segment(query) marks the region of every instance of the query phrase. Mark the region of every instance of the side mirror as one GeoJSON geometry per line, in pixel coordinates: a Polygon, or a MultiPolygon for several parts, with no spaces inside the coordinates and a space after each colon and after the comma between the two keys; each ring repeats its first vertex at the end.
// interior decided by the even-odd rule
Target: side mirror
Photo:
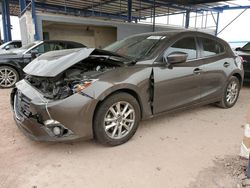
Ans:
{"type": "Polygon", "coordinates": [[[34,59],[38,56],[38,50],[31,50],[31,58],[34,59]]]}
{"type": "Polygon", "coordinates": [[[10,46],[8,45],[7,46],[6,45],[4,49],[6,50],[9,50],[10,48],[10,46]]]}
{"type": "Polygon", "coordinates": [[[240,51],[241,49],[241,47],[237,47],[236,49],[235,47],[235,51],[240,51]]]}
{"type": "Polygon", "coordinates": [[[187,61],[188,54],[184,52],[174,52],[170,53],[167,57],[165,55],[164,57],[164,62],[166,62],[170,64],[183,63],[187,61]]]}

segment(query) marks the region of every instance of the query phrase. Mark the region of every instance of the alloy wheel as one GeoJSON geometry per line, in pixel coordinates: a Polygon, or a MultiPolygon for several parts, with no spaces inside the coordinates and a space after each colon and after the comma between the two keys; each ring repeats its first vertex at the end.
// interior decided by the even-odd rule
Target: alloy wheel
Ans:
{"type": "Polygon", "coordinates": [[[16,72],[15,72],[11,69],[7,67],[0,67],[0,87],[2,87],[6,88],[11,87],[15,84],[17,80],[17,76],[16,72]]]}
{"type": "Polygon", "coordinates": [[[124,137],[131,131],[133,126],[134,126],[135,120],[135,111],[133,107],[130,103],[123,101],[119,101],[111,106],[108,110],[105,116],[104,121],[104,125],[105,131],[108,136],[113,139],[120,139],[124,137]]]}
{"type": "Polygon", "coordinates": [[[232,81],[228,86],[227,88],[226,99],[227,103],[231,105],[232,104],[237,100],[238,93],[239,91],[239,87],[236,81],[232,81]]]}

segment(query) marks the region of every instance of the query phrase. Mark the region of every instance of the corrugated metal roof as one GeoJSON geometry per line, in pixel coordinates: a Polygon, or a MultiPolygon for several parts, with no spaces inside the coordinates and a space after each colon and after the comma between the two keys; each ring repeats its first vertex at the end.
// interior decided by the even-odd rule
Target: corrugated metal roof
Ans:
{"type": "MultiPolygon", "coordinates": [[[[153,8],[155,5],[155,15],[157,16],[161,15],[174,14],[186,11],[186,10],[197,11],[221,11],[225,8],[232,7],[241,7],[245,6],[250,5],[249,1],[245,0],[229,1],[207,0],[170,0],[166,1],[162,0],[132,0],[132,19],[144,19],[153,16],[153,8]]],[[[72,14],[84,16],[100,17],[119,18],[126,18],[128,10],[128,0],[35,0],[37,6],[37,11],[54,11],[58,13],[64,13],[66,14],[70,12],[72,14]]],[[[11,15],[20,15],[19,2],[18,0],[10,0],[10,11],[11,15]]]]}

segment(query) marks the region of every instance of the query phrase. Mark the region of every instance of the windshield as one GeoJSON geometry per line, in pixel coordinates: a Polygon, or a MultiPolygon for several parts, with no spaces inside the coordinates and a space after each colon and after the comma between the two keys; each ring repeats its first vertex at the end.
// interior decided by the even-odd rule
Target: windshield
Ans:
{"type": "Polygon", "coordinates": [[[146,35],[148,36],[137,36],[124,39],[120,41],[118,41],[110,45],[103,49],[106,50],[111,51],[119,54],[120,55],[129,57],[136,60],[143,59],[144,59],[152,54],[156,48],[157,47],[163,42],[166,37],[165,35],[160,36],[156,36],[152,35],[153,36],[146,35]]]}
{"type": "Polygon", "coordinates": [[[250,42],[249,42],[241,48],[241,50],[246,51],[250,51],[250,42]]]}
{"type": "Polygon", "coordinates": [[[2,43],[4,44],[0,45],[0,49],[2,49],[10,43],[11,42],[6,42],[8,43],[2,43]]]}

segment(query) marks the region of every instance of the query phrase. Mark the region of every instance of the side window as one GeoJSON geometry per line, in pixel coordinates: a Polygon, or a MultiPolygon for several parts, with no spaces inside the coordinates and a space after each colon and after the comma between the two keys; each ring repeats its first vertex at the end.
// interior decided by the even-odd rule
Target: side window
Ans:
{"type": "Polygon", "coordinates": [[[49,43],[43,43],[36,48],[33,50],[37,50],[39,54],[45,53],[46,52],[51,51],[51,44],[49,43]]]}
{"type": "Polygon", "coordinates": [[[62,43],[55,43],[53,48],[51,49],[54,50],[61,50],[65,49],[65,45],[62,43]]]}
{"type": "Polygon", "coordinates": [[[59,50],[64,49],[64,46],[58,43],[44,43],[40,45],[36,48],[33,50],[37,50],[39,54],[45,53],[49,51],[59,50]]]}
{"type": "Polygon", "coordinates": [[[216,41],[215,41],[211,39],[204,38],[200,38],[201,42],[203,46],[203,51],[202,55],[203,57],[207,57],[222,53],[224,52],[224,46],[216,41]]]}
{"type": "Polygon", "coordinates": [[[15,42],[14,45],[15,48],[19,48],[23,46],[22,45],[21,42],[15,42]]]}
{"type": "Polygon", "coordinates": [[[181,39],[180,40],[176,42],[165,51],[164,56],[167,56],[173,52],[183,52],[188,54],[187,60],[188,59],[189,60],[196,59],[197,57],[196,43],[194,38],[192,37],[189,37],[181,39]]]}
{"type": "Polygon", "coordinates": [[[67,49],[78,48],[84,47],[83,46],[73,43],[68,43],[67,45],[67,49]]]}
{"type": "Polygon", "coordinates": [[[19,48],[21,47],[21,42],[12,42],[11,44],[7,45],[10,49],[19,48]]]}

